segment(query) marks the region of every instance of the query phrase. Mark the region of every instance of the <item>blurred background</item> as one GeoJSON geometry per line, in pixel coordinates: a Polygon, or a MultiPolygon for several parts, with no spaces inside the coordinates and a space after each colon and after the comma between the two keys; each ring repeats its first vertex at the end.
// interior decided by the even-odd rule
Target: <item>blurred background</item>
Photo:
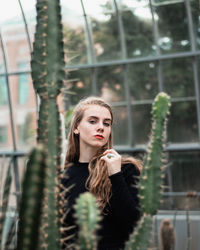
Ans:
{"type": "MultiPolygon", "coordinates": [[[[169,118],[167,133],[166,154],[167,163],[163,201],[158,214],[155,218],[154,237],[154,245],[159,244],[159,231],[160,221],[164,218],[169,218],[173,223],[176,233],[176,250],[196,250],[200,249],[200,187],[200,38],[200,9],[198,0],[78,0],[69,1],[61,0],[65,50],[66,69],[68,77],[64,81],[61,98],[58,100],[61,112],[65,115],[81,98],[91,95],[96,95],[102,97],[112,105],[114,112],[114,148],[123,154],[130,154],[142,159],[149,139],[151,120],[151,106],[154,98],[158,92],[163,91],[170,95],[172,99],[171,114],[169,118]]],[[[2,179],[11,160],[13,165],[13,182],[10,209],[14,209],[20,193],[20,187],[26,160],[27,154],[36,143],[38,100],[33,89],[30,71],[30,60],[36,20],[36,0],[7,0],[1,4],[0,15],[0,189],[2,185],[2,179]]]]}

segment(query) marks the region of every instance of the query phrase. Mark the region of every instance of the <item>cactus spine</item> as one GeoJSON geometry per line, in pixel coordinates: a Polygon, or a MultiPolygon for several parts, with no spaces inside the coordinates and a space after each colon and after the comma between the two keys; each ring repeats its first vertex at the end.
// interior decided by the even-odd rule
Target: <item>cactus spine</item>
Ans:
{"type": "Polygon", "coordinates": [[[42,211],[42,204],[44,193],[46,174],[47,165],[45,152],[42,146],[40,144],[37,148],[33,149],[30,155],[24,180],[23,185],[23,189],[19,217],[20,218],[19,223],[17,250],[33,250],[37,249],[39,228],[41,211],[42,211]]]}
{"type": "Polygon", "coordinates": [[[76,202],[75,206],[77,222],[80,228],[79,233],[79,238],[78,245],[77,249],[82,250],[95,250],[97,247],[97,239],[95,235],[95,231],[96,231],[98,227],[98,223],[100,220],[100,213],[97,205],[96,198],[91,194],[87,192],[85,193],[80,195],[76,202]]]}
{"type": "Polygon", "coordinates": [[[163,171],[164,170],[163,163],[163,154],[164,144],[166,137],[166,132],[167,116],[169,115],[170,101],[170,97],[166,93],[160,92],[156,97],[153,104],[152,111],[152,128],[146,156],[145,157],[142,171],[139,184],[139,193],[140,203],[144,216],[127,243],[125,248],[126,250],[131,249],[146,250],[150,239],[150,235],[149,231],[151,231],[152,223],[150,222],[152,219],[151,217],[156,214],[158,208],[159,208],[162,192],[162,180],[164,176],[163,171]],[[137,235],[141,233],[141,238],[137,235]],[[141,229],[141,223],[143,228],[141,229]]]}
{"type": "Polygon", "coordinates": [[[32,75],[34,87],[40,98],[40,108],[38,124],[38,142],[44,144],[48,155],[48,160],[47,179],[44,203],[42,223],[43,237],[43,247],[46,249],[53,249],[55,250],[60,248],[59,230],[60,226],[60,220],[62,213],[59,208],[61,200],[59,196],[60,190],[60,170],[61,139],[60,119],[56,99],[62,86],[62,81],[65,76],[64,68],[65,64],[64,61],[63,38],[61,20],[60,5],[59,0],[38,0],[36,5],[37,11],[37,21],[35,37],[35,41],[33,45],[33,51],[31,64],[32,70],[32,75]]]}

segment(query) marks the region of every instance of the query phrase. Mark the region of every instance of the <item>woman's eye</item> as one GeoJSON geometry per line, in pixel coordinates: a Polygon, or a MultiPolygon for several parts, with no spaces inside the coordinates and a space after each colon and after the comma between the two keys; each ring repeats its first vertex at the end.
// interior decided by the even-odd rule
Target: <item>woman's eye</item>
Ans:
{"type": "Polygon", "coordinates": [[[109,127],[110,125],[110,123],[104,123],[105,126],[109,127]]]}
{"type": "Polygon", "coordinates": [[[94,124],[96,122],[94,120],[90,120],[89,123],[94,124]]]}

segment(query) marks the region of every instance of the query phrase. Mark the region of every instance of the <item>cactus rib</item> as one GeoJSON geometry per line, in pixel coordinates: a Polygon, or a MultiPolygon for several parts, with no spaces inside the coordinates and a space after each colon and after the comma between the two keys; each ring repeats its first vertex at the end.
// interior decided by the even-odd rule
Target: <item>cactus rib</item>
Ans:
{"type": "Polygon", "coordinates": [[[139,184],[139,192],[140,202],[143,212],[149,214],[154,215],[159,207],[161,196],[161,189],[163,174],[163,154],[164,144],[166,137],[166,127],[167,117],[169,113],[170,102],[170,98],[167,94],[163,93],[159,93],[156,97],[152,109],[152,116],[153,120],[152,124],[152,128],[149,145],[148,144],[147,154],[144,160],[144,164],[142,173],[139,184]]]}
{"type": "Polygon", "coordinates": [[[76,202],[75,206],[77,222],[80,228],[79,232],[79,236],[78,249],[81,250],[95,250],[97,247],[97,239],[95,235],[95,231],[96,231],[98,227],[98,223],[100,220],[100,213],[97,204],[96,199],[91,193],[87,192],[84,192],[86,193],[80,195],[76,202]]]}
{"type": "Polygon", "coordinates": [[[40,221],[40,217],[42,209],[42,204],[44,193],[45,182],[46,176],[46,155],[43,148],[40,144],[31,152],[27,167],[23,184],[23,190],[21,203],[20,207],[19,218],[19,226],[18,239],[17,250],[33,250],[37,249],[38,239],[38,232],[40,221]]]}

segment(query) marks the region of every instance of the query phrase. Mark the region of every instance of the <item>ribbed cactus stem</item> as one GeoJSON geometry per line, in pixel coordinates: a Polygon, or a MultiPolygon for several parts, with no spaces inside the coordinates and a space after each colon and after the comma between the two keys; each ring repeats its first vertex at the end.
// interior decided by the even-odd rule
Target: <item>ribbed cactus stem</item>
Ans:
{"type": "Polygon", "coordinates": [[[43,147],[40,145],[31,152],[27,166],[27,168],[24,179],[22,196],[20,208],[19,219],[19,228],[18,237],[17,250],[33,250],[37,249],[39,236],[39,228],[40,220],[42,209],[42,204],[44,196],[44,190],[46,178],[46,172],[47,168],[46,155],[43,147]]]}
{"type": "Polygon", "coordinates": [[[149,245],[150,237],[151,239],[152,219],[153,215],[156,213],[161,201],[162,191],[163,187],[162,182],[164,176],[163,173],[164,168],[163,163],[164,163],[163,156],[164,143],[166,138],[166,129],[167,117],[169,114],[170,102],[170,98],[167,94],[163,93],[159,93],[156,97],[153,104],[152,109],[152,127],[149,144],[148,143],[147,153],[144,159],[143,165],[143,169],[140,177],[139,186],[139,192],[140,204],[144,215],[132,234],[130,236],[129,240],[126,244],[125,250],[147,250],[149,245]]]}
{"type": "Polygon", "coordinates": [[[59,228],[61,227],[60,218],[62,217],[61,204],[60,205],[61,200],[59,194],[61,193],[60,182],[61,163],[60,159],[61,151],[61,137],[60,118],[56,101],[57,96],[60,92],[65,76],[64,66],[65,66],[64,60],[63,37],[61,20],[60,1],[58,0],[37,0],[37,21],[35,39],[33,46],[33,51],[31,64],[32,70],[32,75],[34,87],[40,98],[40,108],[38,124],[38,142],[43,144],[47,152],[49,161],[47,172],[47,179],[45,191],[42,225],[41,231],[42,233],[42,245],[44,249],[55,250],[60,248],[60,239],[59,228]]]}
{"type": "Polygon", "coordinates": [[[147,153],[144,160],[144,165],[139,184],[139,192],[140,202],[143,212],[149,214],[154,215],[159,207],[162,193],[162,187],[161,189],[162,183],[164,166],[163,163],[163,157],[164,143],[166,139],[166,127],[167,117],[169,113],[170,103],[170,97],[166,94],[162,92],[157,95],[154,101],[152,109],[152,129],[150,139],[148,146],[147,153]]]}
{"type": "Polygon", "coordinates": [[[81,195],[80,195],[76,202],[75,208],[76,212],[76,218],[80,229],[79,232],[79,237],[77,249],[82,250],[95,250],[97,247],[97,239],[95,233],[95,232],[98,228],[98,223],[100,220],[100,213],[97,204],[96,198],[91,194],[87,192],[81,195]]]}
{"type": "Polygon", "coordinates": [[[12,179],[11,171],[13,159],[13,157],[10,161],[9,165],[7,170],[6,177],[3,190],[3,199],[1,204],[0,202],[0,247],[2,244],[2,238],[5,225],[6,216],[7,208],[8,208],[9,196],[11,187],[12,179]]]}
{"type": "Polygon", "coordinates": [[[140,221],[138,225],[133,234],[131,234],[129,240],[126,244],[125,246],[125,250],[147,250],[149,246],[149,242],[151,234],[152,226],[152,216],[148,215],[144,215],[140,221]]]}

